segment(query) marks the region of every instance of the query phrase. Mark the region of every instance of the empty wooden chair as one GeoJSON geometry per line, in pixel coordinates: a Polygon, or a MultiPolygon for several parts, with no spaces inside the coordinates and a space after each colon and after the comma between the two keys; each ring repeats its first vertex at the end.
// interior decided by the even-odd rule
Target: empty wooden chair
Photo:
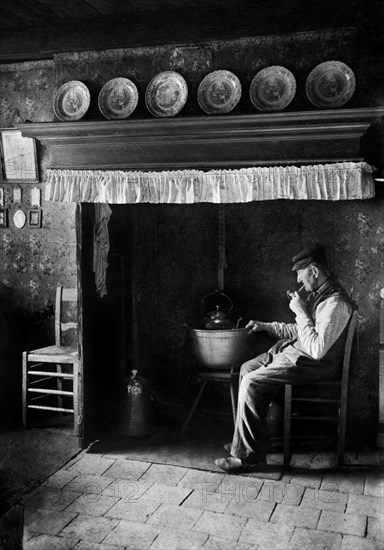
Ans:
{"type": "Polygon", "coordinates": [[[22,363],[23,374],[22,391],[22,416],[24,429],[28,424],[28,412],[32,409],[72,413],[74,417],[74,425],[75,433],[79,435],[79,386],[80,382],[79,363],[77,344],[77,289],[58,287],[56,291],[55,310],[55,344],[47,347],[23,352],[22,363]],[[75,320],[68,319],[68,312],[64,316],[64,306],[71,302],[75,313],[75,320]],[[74,331],[74,342],[64,342],[64,333],[69,341],[70,330],[74,331]]]}
{"type": "Polygon", "coordinates": [[[284,423],[284,465],[289,466],[291,455],[291,423],[292,419],[315,421],[338,422],[338,463],[341,467],[344,463],[346,432],[346,424],[348,391],[350,360],[354,335],[357,326],[358,318],[358,312],[354,311],[350,321],[346,340],[341,379],[333,381],[323,381],[296,387],[294,393],[290,384],[285,384],[284,423]],[[292,402],[312,403],[337,406],[337,414],[334,416],[320,416],[300,414],[297,416],[292,416],[292,402]],[[338,394],[334,397],[324,398],[319,396],[320,390],[330,389],[338,394]],[[304,395],[294,396],[298,388],[314,393],[313,397],[304,395]]]}

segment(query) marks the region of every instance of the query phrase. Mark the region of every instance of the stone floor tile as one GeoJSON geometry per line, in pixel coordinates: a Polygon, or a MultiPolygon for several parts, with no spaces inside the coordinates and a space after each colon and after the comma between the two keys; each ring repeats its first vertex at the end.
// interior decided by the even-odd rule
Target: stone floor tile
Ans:
{"type": "Polygon", "coordinates": [[[328,531],[359,536],[364,536],[367,522],[366,516],[354,514],[346,514],[322,510],[318,526],[317,529],[328,531]]]}
{"type": "Polygon", "coordinates": [[[300,473],[295,473],[292,475],[283,475],[281,481],[287,483],[291,483],[299,485],[304,487],[308,487],[313,489],[317,489],[321,486],[322,475],[317,474],[319,473],[310,470],[300,473]]]}
{"type": "Polygon", "coordinates": [[[334,533],[302,528],[295,528],[293,536],[289,543],[289,550],[296,550],[337,550],[341,547],[342,541],[342,535],[339,533],[334,533]]]}
{"type": "Polygon", "coordinates": [[[71,472],[67,470],[61,469],[56,472],[46,480],[43,484],[44,485],[52,486],[56,488],[62,488],[74,479],[78,475],[74,472],[71,472]]]}
{"type": "Polygon", "coordinates": [[[325,490],[339,492],[359,494],[363,494],[365,479],[363,475],[352,472],[329,472],[324,474],[320,489],[325,490]]]}
{"type": "MultiPolygon", "coordinates": [[[[22,495],[21,500],[20,498],[21,503],[25,506],[30,506],[29,503],[33,498],[41,492],[44,486],[45,485],[39,485],[38,487],[26,494],[22,495]]],[[[55,487],[54,485],[54,490],[61,488],[56,485],[55,487]]]]}
{"type": "Polygon", "coordinates": [[[183,502],[182,506],[185,506],[198,509],[208,510],[216,512],[223,512],[227,507],[229,503],[229,499],[224,498],[223,499],[221,493],[207,492],[204,487],[203,491],[201,488],[193,490],[186,500],[183,502]]]}
{"type": "Polygon", "coordinates": [[[202,514],[202,511],[187,507],[162,504],[148,520],[147,524],[162,525],[172,528],[181,529],[191,529],[198,519],[202,514]]]}
{"type": "Polygon", "coordinates": [[[221,514],[209,511],[204,511],[195,524],[192,529],[194,531],[203,532],[215,536],[234,540],[237,541],[246,522],[246,518],[225,514],[221,514]]]}
{"type": "Polygon", "coordinates": [[[64,488],[69,491],[72,491],[76,493],[93,494],[101,494],[105,488],[113,482],[113,480],[109,478],[103,476],[88,474],[79,474],[63,487],[64,488]]]}
{"type": "Polygon", "coordinates": [[[307,488],[305,491],[303,498],[301,502],[300,507],[307,507],[319,509],[328,510],[343,513],[345,510],[349,494],[345,493],[334,492],[307,488]]]}
{"type": "Polygon", "coordinates": [[[79,540],[74,540],[67,539],[56,536],[41,534],[28,540],[23,546],[23,550],[72,550],[79,540]]]}
{"type": "Polygon", "coordinates": [[[377,519],[379,518],[374,518],[368,517],[367,537],[376,539],[382,543],[384,540],[384,522],[383,518],[377,519]]]}
{"type": "Polygon", "coordinates": [[[338,464],[338,458],[336,452],[320,452],[315,454],[310,464],[310,469],[315,470],[330,469],[337,468],[338,464]]]}
{"type": "Polygon", "coordinates": [[[237,501],[233,499],[226,508],[225,513],[239,516],[244,517],[257,519],[263,521],[268,521],[272,513],[276,503],[267,501],[257,500],[247,501],[245,500],[237,501]]]}
{"type": "Polygon", "coordinates": [[[76,517],[76,513],[71,513],[63,511],[56,511],[44,509],[37,509],[30,517],[25,519],[25,527],[27,531],[42,534],[56,535],[72,520],[76,517]]]}
{"type": "MultiPolygon", "coordinates": [[[[204,550],[252,550],[253,546],[247,543],[238,542],[218,537],[209,536],[209,537],[204,546],[204,550]]],[[[254,548],[256,549],[256,545],[254,548]]]]}
{"type": "Polygon", "coordinates": [[[54,487],[47,486],[43,486],[40,491],[27,502],[28,507],[37,509],[42,508],[50,510],[62,511],[68,507],[74,500],[78,498],[79,494],[68,491],[63,488],[59,489],[54,487]]]}
{"type": "Polygon", "coordinates": [[[305,527],[311,529],[315,529],[317,525],[320,514],[320,511],[313,508],[304,508],[286,504],[277,504],[270,521],[273,523],[277,523],[281,522],[287,525],[291,525],[299,527],[305,527]]]}
{"type": "Polygon", "coordinates": [[[181,550],[179,549],[188,550],[201,549],[209,536],[206,534],[189,531],[175,530],[165,530],[160,532],[158,536],[150,546],[150,550],[181,550]]]}
{"type": "Polygon", "coordinates": [[[132,460],[122,459],[118,459],[120,460],[115,460],[113,464],[104,472],[103,477],[110,477],[122,479],[132,480],[137,481],[150,467],[152,463],[132,460]]]}
{"type": "Polygon", "coordinates": [[[180,505],[188,496],[192,491],[190,488],[186,488],[160,484],[155,482],[145,493],[141,498],[145,500],[151,500],[168,504],[180,505]]]}
{"type": "Polygon", "coordinates": [[[290,462],[290,466],[296,468],[301,468],[305,469],[310,468],[312,462],[314,457],[314,453],[306,453],[302,452],[304,453],[293,453],[290,462]]]}
{"type": "Polygon", "coordinates": [[[276,465],[283,466],[284,464],[284,457],[283,453],[268,453],[267,458],[267,463],[271,465],[276,465]]]}
{"type": "Polygon", "coordinates": [[[81,458],[69,467],[66,468],[69,472],[74,473],[83,474],[101,475],[105,472],[114,464],[115,460],[103,458],[102,456],[94,454],[84,454],[81,458]]]}
{"type": "Polygon", "coordinates": [[[261,490],[257,498],[260,500],[277,503],[285,503],[290,505],[299,506],[305,489],[303,486],[292,483],[286,483],[282,481],[265,481],[261,490]]]}
{"type": "Polygon", "coordinates": [[[111,509],[106,512],[105,517],[123,519],[128,521],[132,521],[145,523],[150,516],[160,507],[160,503],[152,501],[147,501],[139,500],[135,502],[126,502],[123,500],[119,500],[111,509]]]}
{"type": "Polygon", "coordinates": [[[23,532],[23,549],[25,544],[25,542],[34,537],[36,537],[37,533],[35,532],[29,531],[27,527],[25,526],[24,525],[23,532]]]}
{"type": "Polygon", "coordinates": [[[80,496],[68,507],[67,512],[73,512],[82,513],[88,515],[99,516],[103,516],[115,503],[113,497],[91,494],[85,494],[80,496]]]}
{"type": "Polygon", "coordinates": [[[384,516],[384,500],[381,498],[373,496],[367,496],[350,494],[347,506],[347,513],[361,514],[372,517],[383,518],[384,516]]]}
{"type": "Polygon", "coordinates": [[[221,474],[214,472],[203,471],[199,470],[189,469],[183,477],[178,484],[178,486],[186,487],[194,489],[197,489],[205,487],[211,492],[215,492],[224,478],[225,474],[221,474]]]}
{"type": "Polygon", "coordinates": [[[103,517],[97,517],[80,514],[63,529],[60,533],[61,536],[72,538],[77,537],[82,540],[99,543],[102,542],[106,535],[117,525],[119,521],[115,519],[111,519],[103,517]]]}
{"type": "Polygon", "coordinates": [[[182,467],[169,465],[159,464],[152,464],[148,470],[147,470],[140,479],[140,481],[150,481],[154,483],[160,483],[166,485],[177,485],[187,472],[187,469],[182,467]]]}
{"type": "Polygon", "coordinates": [[[74,550],[122,550],[122,546],[110,545],[111,544],[98,543],[92,542],[91,547],[90,548],[90,543],[86,541],[79,541],[74,548],[74,550]]]}
{"type": "Polygon", "coordinates": [[[263,469],[259,472],[255,472],[247,474],[243,477],[247,477],[248,479],[275,480],[275,481],[280,480],[283,474],[284,469],[282,465],[277,464],[269,459],[269,456],[267,456],[267,461],[268,467],[263,469]]]}
{"type": "Polygon", "coordinates": [[[342,543],[342,550],[382,550],[383,546],[383,541],[380,542],[376,540],[349,535],[344,535],[342,543]]]}
{"type": "Polygon", "coordinates": [[[277,523],[268,523],[253,519],[249,519],[242,532],[239,541],[243,543],[249,543],[263,550],[276,550],[276,543],[278,540],[278,550],[288,550],[290,540],[294,530],[294,526],[287,525],[283,522],[277,523]]]}
{"type": "MultiPolygon", "coordinates": [[[[253,478],[244,476],[226,475],[216,492],[221,495],[222,501],[230,502],[233,498],[238,501],[246,499],[247,500],[252,500],[258,498],[262,489],[264,483],[263,479],[253,478]]],[[[265,483],[274,483],[276,482],[267,480],[265,483]]],[[[208,490],[211,488],[207,487],[205,488],[208,490]]]]}
{"type": "Polygon", "coordinates": [[[134,481],[123,479],[113,479],[111,483],[107,488],[103,490],[102,495],[109,496],[113,498],[115,503],[116,502],[121,499],[125,502],[135,502],[141,498],[141,496],[154,484],[151,482],[134,481]]]}
{"type": "Polygon", "coordinates": [[[69,468],[81,459],[82,457],[87,455],[86,451],[81,451],[74,457],[65,464],[63,465],[62,469],[67,469],[69,468]]]}
{"type": "Polygon", "coordinates": [[[380,466],[380,457],[378,449],[366,449],[362,449],[357,452],[347,452],[345,456],[345,463],[349,465],[356,466],[380,466]]]}
{"type": "Polygon", "coordinates": [[[375,496],[384,499],[384,476],[382,472],[374,474],[369,474],[365,476],[365,480],[364,495],[375,496]]]}
{"type": "Polygon", "coordinates": [[[141,523],[133,522],[121,521],[107,536],[103,542],[105,544],[110,544],[120,546],[130,550],[141,550],[148,549],[159,533],[159,528],[155,526],[141,523]]]}
{"type": "Polygon", "coordinates": [[[28,525],[35,519],[33,519],[38,509],[30,507],[27,505],[25,505],[24,508],[24,525],[28,525]]]}

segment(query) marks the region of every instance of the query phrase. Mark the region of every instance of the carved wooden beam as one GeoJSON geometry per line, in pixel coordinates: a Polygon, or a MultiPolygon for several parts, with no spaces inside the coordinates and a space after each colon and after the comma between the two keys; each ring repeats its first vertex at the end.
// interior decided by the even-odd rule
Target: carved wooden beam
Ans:
{"type": "Polygon", "coordinates": [[[366,160],[372,163],[379,152],[378,137],[384,114],[384,107],[373,108],[326,110],[231,116],[180,117],[163,119],[80,121],[68,123],[31,123],[18,125],[24,136],[37,138],[46,150],[45,166],[50,168],[73,169],[148,170],[188,168],[228,168],[269,165],[294,165],[366,160]]]}

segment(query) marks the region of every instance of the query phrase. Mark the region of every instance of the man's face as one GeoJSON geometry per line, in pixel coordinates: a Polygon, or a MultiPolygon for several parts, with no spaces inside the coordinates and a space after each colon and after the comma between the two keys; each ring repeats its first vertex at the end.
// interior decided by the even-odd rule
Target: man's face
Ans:
{"type": "Polygon", "coordinates": [[[305,290],[310,291],[314,290],[317,286],[317,278],[314,272],[314,267],[315,266],[311,265],[297,271],[297,283],[304,283],[305,290]]]}

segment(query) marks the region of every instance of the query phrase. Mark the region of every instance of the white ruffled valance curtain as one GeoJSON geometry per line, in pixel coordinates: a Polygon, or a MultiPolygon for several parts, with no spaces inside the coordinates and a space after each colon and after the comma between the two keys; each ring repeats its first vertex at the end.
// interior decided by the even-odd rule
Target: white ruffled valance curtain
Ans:
{"type": "Polygon", "coordinates": [[[48,169],[45,191],[45,200],[57,202],[75,202],[121,204],[149,203],[190,204],[203,202],[214,203],[240,203],[280,199],[303,200],[339,200],[368,199],[374,197],[374,184],[371,166],[364,162],[345,162],[332,164],[301,166],[254,167],[232,170],[213,170],[206,172],[199,170],[189,170],[146,172],[94,170],[76,170],[48,169]]]}

